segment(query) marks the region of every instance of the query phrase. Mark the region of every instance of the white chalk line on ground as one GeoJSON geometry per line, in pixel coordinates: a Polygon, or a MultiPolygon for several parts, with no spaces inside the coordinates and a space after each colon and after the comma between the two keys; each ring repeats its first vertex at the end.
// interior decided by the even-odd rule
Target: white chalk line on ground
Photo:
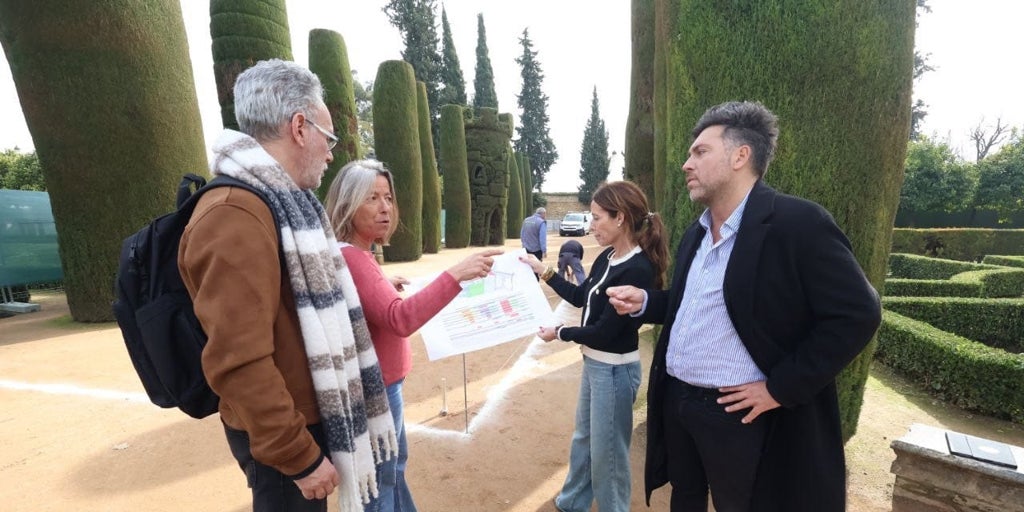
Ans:
{"type": "Polygon", "coordinates": [[[0,379],[0,389],[5,389],[19,391],[30,391],[58,395],[73,395],[108,400],[150,403],[148,396],[144,393],[119,391],[84,387],[66,383],[34,383],[0,379]]]}

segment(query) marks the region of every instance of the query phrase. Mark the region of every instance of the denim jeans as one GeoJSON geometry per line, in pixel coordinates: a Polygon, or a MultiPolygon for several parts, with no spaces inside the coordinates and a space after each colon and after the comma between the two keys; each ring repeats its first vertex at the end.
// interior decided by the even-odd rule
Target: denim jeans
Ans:
{"type": "MultiPolygon", "coordinates": [[[[252,493],[254,512],[327,512],[328,508],[326,499],[316,500],[309,500],[304,497],[293,479],[268,466],[255,461],[250,450],[250,440],[247,432],[230,428],[225,423],[224,427],[230,450],[246,476],[248,486],[252,493]]],[[[325,433],[320,424],[306,426],[325,454],[327,445],[325,433]]]]}
{"type": "Polygon", "coordinates": [[[387,386],[387,393],[389,405],[393,417],[399,444],[397,457],[393,456],[377,466],[377,480],[379,495],[364,506],[364,512],[416,512],[416,508],[406,481],[405,474],[408,457],[408,445],[404,422],[402,388],[404,379],[387,386]]]}
{"type": "Polygon", "coordinates": [[[606,364],[584,356],[582,378],[570,454],[569,471],[561,491],[555,500],[556,507],[563,512],[588,512],[596,499],[600,512],[630,511],[631,487],[629,452],[633,423],[632,408],[640,383],[642,369],[640,362],[617,365],[606,364]]]}

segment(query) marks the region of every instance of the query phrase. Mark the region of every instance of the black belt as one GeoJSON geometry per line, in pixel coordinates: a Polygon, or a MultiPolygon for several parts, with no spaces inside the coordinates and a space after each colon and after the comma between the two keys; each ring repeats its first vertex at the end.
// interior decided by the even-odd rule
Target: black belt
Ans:
{"type": "Polygon", "coordinates": [[[706,388],[692,385],[666,374],[667,381],[666,394],[670,394],[677,395],[682,398],[693,398],[703,400],[715,400],[724,395],[715,388],[706,388]]]}

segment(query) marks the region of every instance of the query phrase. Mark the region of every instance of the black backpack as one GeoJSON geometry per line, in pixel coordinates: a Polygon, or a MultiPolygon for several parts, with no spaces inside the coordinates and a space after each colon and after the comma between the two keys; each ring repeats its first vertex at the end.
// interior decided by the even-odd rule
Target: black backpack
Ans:
{"type": "Polygon", "coordinates": [[[158,406],[166,408],[177,407],[193,418],[203,418],[218,411],[219,398],[206,382],[201,365],[201,353],[208,339],[194,313],[191,299],[181,277],[177,263],[180,239],[200,197],[209,190],[223,186],[239,187],[255,194],[269,204],[265,196],[248,184],[227,176],[218,176],[207,185],[205,178],[187,173],[178,188],[176,211],[163,215],[123,241],[115,284],[116,299],[112,304],[114,315],[121,330],[131,360],[151,401],[158,406]]]}

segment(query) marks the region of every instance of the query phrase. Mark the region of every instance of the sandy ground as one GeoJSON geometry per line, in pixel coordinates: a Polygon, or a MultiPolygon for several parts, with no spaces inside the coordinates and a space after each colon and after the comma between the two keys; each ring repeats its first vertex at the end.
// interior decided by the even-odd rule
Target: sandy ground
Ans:
{"type": "MultiPolygon", "coordinates": [[[[185,510],[248,511],[250,498],[243,477],[228,452],[217,416],[194,421],[178,411],[160,409],[148,403],[129,361],[115,324],[82,325],[69,322],[63,294],[37,294],[33,300],[43,305],[43,311],[0,320],[0,501],[2,510],[175,511],[185,510]]],[[[525,338],[461,356],[430,362],[418,337],[413,339],[414,369],[405,385],[407,425],[410,431],[410,483],[420,511],[554,511],[551,501],[564,479],[581,366],[579,352],[573,345],[525,338]]],[[[911,423],[920,422],[1023,445],[1024,427],[974,416],[935,401],[877,364],[868,384],[859,432],[848,445],[850,484],[850,511],[889,511],[893,478],[888,470],[894,457],[888,443],[904,434],[911,423]]],[[[410,277],[443,270],[473,250],[445,250],[412,263],[386,265],[385,272],[410,277]]],[[[632,453],[634,510],[644,510],[642,478],[644,412],[638,404],[632,453]]],[[[651,510],[668,510],[668,490],[656,491],[651,510]]],[[[583,238],[588,265],[599,251],[591,236],[583,238]]],[[[549,262],[553,263],[562,238],[551,236],[549,262]]],[[[642,360],[646,366],[651,354],[647,344],[642,360]]],[[[518,248],[518,240],[508,240],[507,249],[518,248]]],[[[559,302],[544,286],[554,308],[559,302]]],[[[570,318],[573,311],[562,309],[558,312],[570,318]]]]}

